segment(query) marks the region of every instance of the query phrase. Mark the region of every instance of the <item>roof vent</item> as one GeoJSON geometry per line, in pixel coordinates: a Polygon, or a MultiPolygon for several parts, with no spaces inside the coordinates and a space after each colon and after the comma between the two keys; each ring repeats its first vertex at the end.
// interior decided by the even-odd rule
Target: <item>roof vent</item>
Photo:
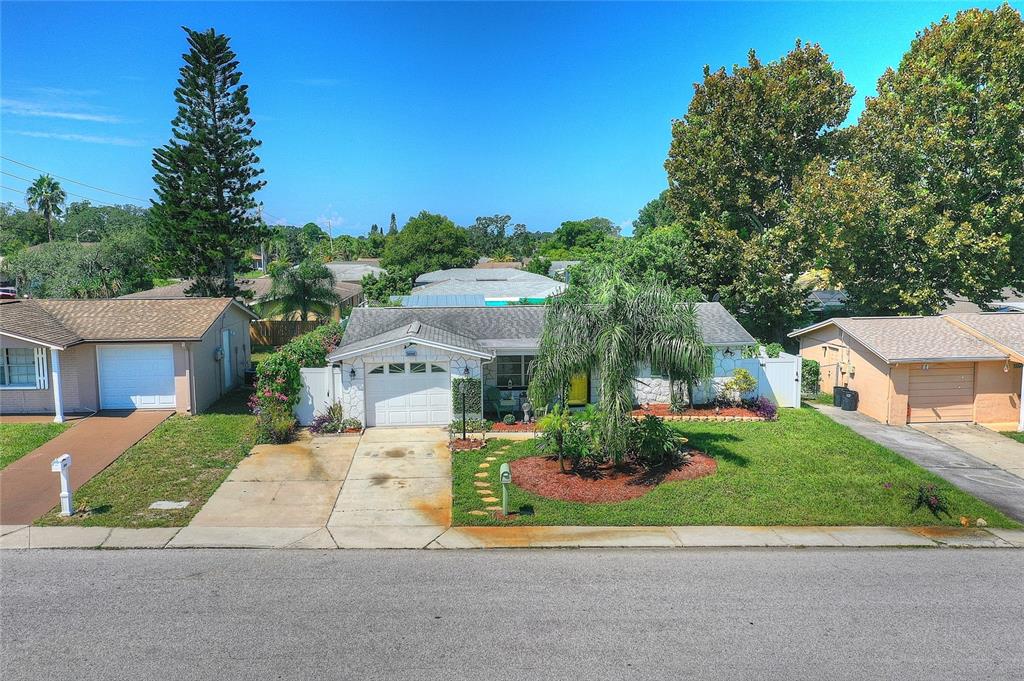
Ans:
{"type": "Polygon", "coordinates": [[[420,332],[421,325],[419,321],[414,321],[409,325],[408,330],[408,335],[416,335],[420,332]]]}

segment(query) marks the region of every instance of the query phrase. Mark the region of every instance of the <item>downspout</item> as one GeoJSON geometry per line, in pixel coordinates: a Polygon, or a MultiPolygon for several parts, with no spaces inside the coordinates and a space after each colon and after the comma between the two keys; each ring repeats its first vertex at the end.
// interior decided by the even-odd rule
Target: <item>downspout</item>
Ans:
{"type": "Polygon", "coordinates": [[[1019,409],[1018,426],[1017,428],[1018,432],[1024,432],[1024,365],[1022,365],[1020,395],[1018,402],[1019,409]]]}
{"type": "Polygon", "coordinates": [[[193,416],[197,415],[196,404],[195,374],[194,369],[193,352],[191,344],[185,344],[188,360],[189,388],[189,396],[190,402],[189,407],[189,411],[193,416]]]}

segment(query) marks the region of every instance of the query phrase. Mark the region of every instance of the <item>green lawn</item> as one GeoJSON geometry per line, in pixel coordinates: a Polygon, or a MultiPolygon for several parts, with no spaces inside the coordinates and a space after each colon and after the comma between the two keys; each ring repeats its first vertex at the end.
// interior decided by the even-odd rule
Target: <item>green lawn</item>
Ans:
{"type": "Polygon", "coordinates": [[[66,423],[6,423],[0,425],[0,470],[63,432],[70,426],[66,423]]]}
{"type": "Polygon", "coordinates": [[[268,345],[251,345],[250,356],[251,361],[258,367],[260,363],[268,356],[275,351],[275,347],[268,345]]]}
{"type": "MultiPolygon", "coordinates": [[[[510,501],[512,511],[529,505],[535,514],[520,516],[510,523],[529,525],[872,525],[895,526],[958,524],[960,515],[985,518],[991,527],[1020,527],[1018,523],[893,452],[862,437],[808,407],[782,410],[777,422],[689,422],[676,424],[694,447],[716,458],[718,471],[706,479],[660,484],[644,497],[614,504],[583,504],[546,499],[512,486],[510,501]],[[940,485],[952,516],[937,518],[926,509],[911,510],[911,497],[921,482],[940,485]]],[[[484,510],[473,483],[484,456],[498,457],[487,470],[495,492],[501,491],[497,478],[500,463],[535,454],[535,441],[493,441],[482,451],[453,454],[454,525],[505,525],[490,516],[468,515],[469,510],[484,510]]]]}
{"type": "Polygon", "coordinates": [[[1024,444],[1024,432],[1003,432],[1002,434],[1008,437],[1024,444]]]}
{"type": "Polygon", "coordinates": [[[809,403],[823,404],[829,406],[833,406],[833,393],[819,392],[816,396],[805,398],[805,400],[809,403]]]}
{"type": "Polygon", "coordinates": [[[134,527],[173,527],[186,525],[254,444],[256,419],[245,410],[246,391],[238,391],[222,399],[208,412],[194,417],[174,415],[126,452],[107,468],[75,492],[74,500],[76,508],[89,507],[90,513],[61,519],[55,509],[35,523],[39,525],[67,525],[134,527]],[[190,506],[180,510],[150,510],[148,505],[157,500],[190,501],[190,506]]]}

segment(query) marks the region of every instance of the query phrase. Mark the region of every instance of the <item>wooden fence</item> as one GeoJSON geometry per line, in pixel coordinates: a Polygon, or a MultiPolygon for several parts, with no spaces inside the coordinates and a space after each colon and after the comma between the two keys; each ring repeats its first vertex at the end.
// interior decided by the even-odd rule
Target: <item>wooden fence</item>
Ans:
{"type": "Polygon", "coordinates": [[[325,321],[253,320],[250,325],[250,340],[252,345],[277,346],[283,345],[295,337],[309,332],[321,325],[325,321]]]}

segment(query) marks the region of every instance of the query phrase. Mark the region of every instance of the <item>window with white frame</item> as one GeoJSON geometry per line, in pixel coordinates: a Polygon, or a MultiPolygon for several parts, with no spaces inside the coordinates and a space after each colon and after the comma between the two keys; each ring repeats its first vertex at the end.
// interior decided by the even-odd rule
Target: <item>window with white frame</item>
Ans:
{"type": "Polygon", "coordinates": [[[533,355],[510,355],[497,357],[496,379],[498,388],[526,388],[529,382],[530,366],[534,359],[533,355]]]}
{"type": "Polygon", "coordinates": [[[45,350],[29,348],[3,348],[0,352],[0,387],[9,388],[33,389],[46,387],[46,373],[45,350]]]}

